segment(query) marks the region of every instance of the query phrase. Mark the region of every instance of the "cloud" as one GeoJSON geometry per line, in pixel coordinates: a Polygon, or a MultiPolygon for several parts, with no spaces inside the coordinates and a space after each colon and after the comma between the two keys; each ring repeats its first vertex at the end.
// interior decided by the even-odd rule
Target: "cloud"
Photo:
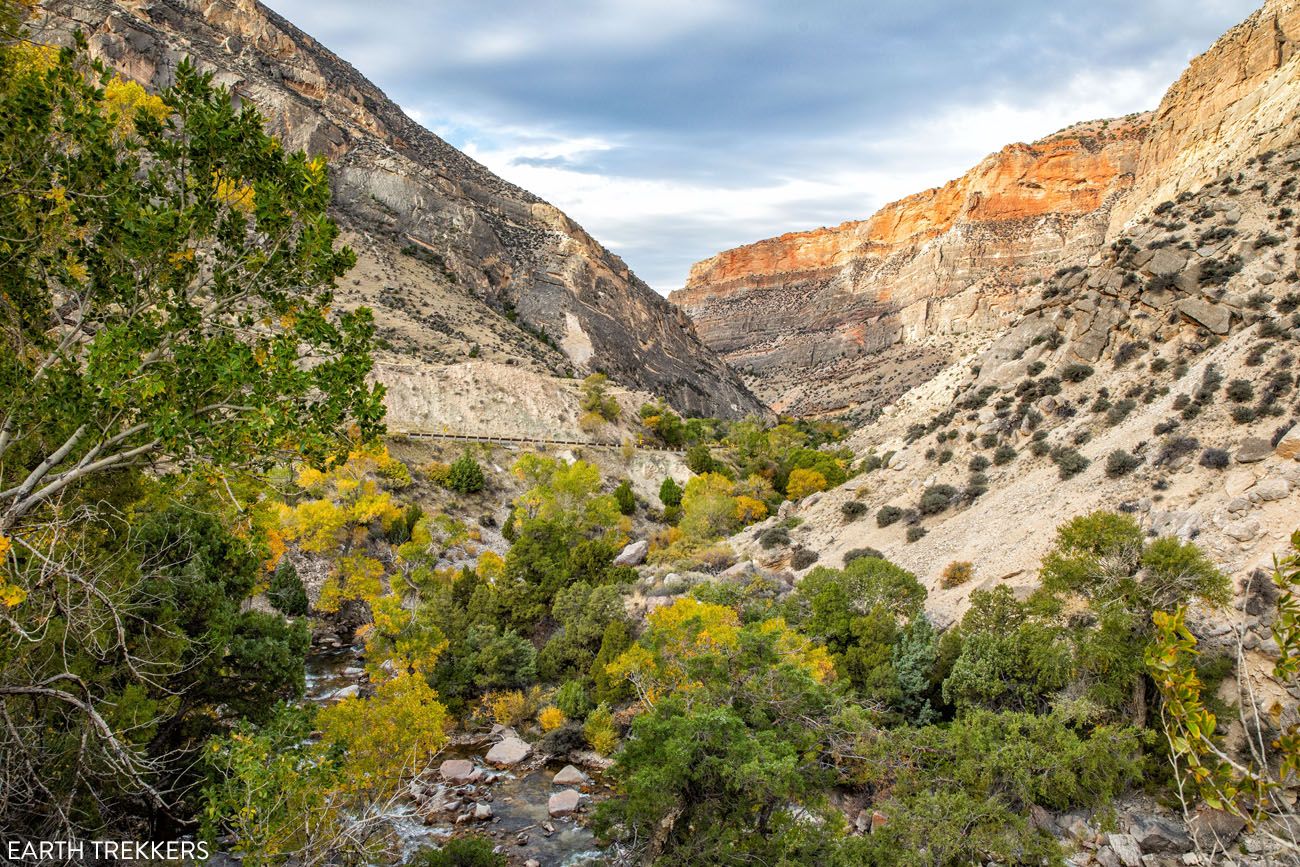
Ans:
{"type": "Polygon", "coordinates": [[[559,205],[661,292],[682,286],[690,263],[726,248],[792,230],[864,218],[887,201],[947,181],[1006,143],[1039,138],[1074,122],[1152,108],[1189,59],[1252,9],[1255,0],[1090,0],[1046,5],[1028,0],[990,0],[981,4],[934,0],[878,0],[872,3],[766,0],[538,0],[352,3],[342,0],[271,0],[271,5],[354,64],[425,125],[505,178],[559,205]]]}

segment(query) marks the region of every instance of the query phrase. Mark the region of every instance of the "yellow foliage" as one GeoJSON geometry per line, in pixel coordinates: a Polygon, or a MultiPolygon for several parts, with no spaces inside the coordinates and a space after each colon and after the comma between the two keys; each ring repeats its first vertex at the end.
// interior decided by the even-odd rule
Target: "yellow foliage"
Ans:
{"type": "Polygon", "coordinates": [[[565,715],[562,710],[553,706],[542,709],[538,716],[538,723],[544,732],[549,732],[558,728],[565,723],[566,719],[565,715]]]}
{"type": "Polygon", "coordinates": [[[394,503],[390,494],[375,489],[373,483],[367,482],[362,484],[364,491],[350,507],[350,518],[357,524],[367,525],[378,520],[386,530],[402,515],[402,509],[394,503]]]}
{"type": "MultiPolygon", "coordinates": [[[[20,604],[26,599],[27,591],[23,588],[8,582],[2,574],[0,574],[0,605],[9,608],[13,608],[20,604]]],[[[0,534],[0,568],[2,568],[12,545],[11,539],[0,534]]]]}
{"type": "Polygon", "coordinates": [[[941,587],[948,588],[958,586],[967,582],[973,577],[973,563],[966,561],[953,561],[946,566],[941,575],[941,587]]]}
{"type": "Polygon", "coordinates": [[[786,488],[787,496],[793,500],[798,500],[815,492],[827,490],[827,480],[821,473],[815,470],[799,468],[794,470],[790,473],[786,488]]]}
{"type": "Polygon", "coordinates": [[[326,583],[321,592],[317,607],[324,612],[336,612],[347,600],[360,600],[371,603],[378,599],[383,592],[384,564],[361,553],[353,553],[343,558],[338,564],[336,570],[337,576],[335,580],[326,583]]]}
{"type": "Polygon", "coordinates": [[[329,500],[312,500],[298,504],[289,513],[283,534],[291,541],[297,541],[304,550],[316,553],[323,553],[337,547],[341,542],[341,534],[348,522],[348,514],[329,500]]]}
{"type": "Polygon", "coordinates": [[[310,491],[321,487],[327,482],[329,477],[326,473],[312,467],[305,465],[301,465],[297,470],[295,482],[299,488],[310,491]]]}
{"type": "Polygon", "coordinates": [[[790,628],[782,617],[775,617],[762,622],[758,627],[761,634],[775,636],[775,645],[777,652],[789,662],[806,671],[817,683],[823,683],[832,678],[834,673],[834,664],[830,655],[826,648],[794,630],[790,628]]]}
{"type": "Polygon", "coordinates": [[[255,206],[255,194],[252,187],[238,179],[226,176],[218,172],[214,172],[213,179],[215,193],[218,200],[233,209],[246,214],[251,214],[255,206]]]}
{"type": "Polygon", "coordinates": [[[740,627],[739,617],[735,610],[725,606],[702,602],[690,597],[683,597],[670,606],[657,609],[648,616],[649,627],[641,642],[632,646],[606,667],[607,674],[614,679],[627,678],[649,702],[666,691],[692,689],[695,685],[688,680],[686,664],[695,657],[732,649],[737,646],[740,627]]]}
{"type": "Polygon", "coordinates": [[[420,470],[421,474],[429,481],[440,486],[444,486],[449,477],[450,471],[450,464],[434,461],[423,466],[420,470]]]}
{"type": "Polygon", "coordinates": [[[761,501],[745,495],[735,497],[736,507],[736,517],[743,523],[748,524],[766,518],[768,511],[766,504],[761,501]]]}
{"type": "Polygon", "coordinates": [[[273,572],[278,565],[286,550],[286,546],[284,536],[281,530],[273,527],[266,530],[266,537],[268,552],[268,556],[264,564],[265,572],[273,572]]]}
{"type": "Polygon", "coordinates": [[[528,718],[526,697],[520,690],[489,692],[483,696],[482,705],[488,717],[496,724],[506,726],[514,726],[523,722],[528,718]]]}
{"type": "Polygon", "coordinates": [[[479,557],[476,567],[476,572],[479,578],[489,582],[496,581],[504,575],[505,563],[504,559],[494,551],[486,550],[479,557]]]}
{"type": "Polygon", "coordinates": [[[339,786],[348,794],[364,794],[372,798],[396,794],[405,779],[424,768],[428,761],[448,740],[446,710],[422,675],[403,672],[379,685],[373,698],[350,697],[320,712],[318,720],[325,741],[342,746],[345,766],[339,786]]]}
{"type": "Polygon", "coordinates": [[[160,97],[150,94],[138,83],[115,76],[105,85],[103,103],[108,119],[115,125],[115,133],[121,138],[134,133],[137,118],[142,115],[148,115],[159,121],[164,121],[171,112],[160,97]]]}

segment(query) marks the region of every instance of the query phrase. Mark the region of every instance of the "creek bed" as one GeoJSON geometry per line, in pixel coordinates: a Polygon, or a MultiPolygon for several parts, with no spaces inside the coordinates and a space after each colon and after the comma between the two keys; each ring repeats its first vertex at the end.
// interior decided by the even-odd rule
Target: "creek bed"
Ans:
{"type": "MultiPolygon", "coordinates": [[[[443,750],[421,778],[426,795],[420,802],[426,804],[446,794],[454,794],[470,806],[486,802],[492,809],[492,818],[485,821],[467,821],[464,815],[423,813],[413,798],[403,798],[386,815],[399,841],[403,859],[409,859],[416,851],[441,844],[457,833],[476,832],[490,837],[517,865],[534,858],[544,867],[574,867],[603,864],[603,854],[591,831],[571,818],[550,818],[548,810],[549,797],[563,788],[550,782],[565,762],[526,763],[508,771],[490,768],[482,759],[490,744],[486,739],[480,743],[453,743],[443,750]],[[468,759],[483,771],[483,779],[469,785],[451,786],[438,782],[436,767],[446,759],[468,759]]],[[[346,645],[336,648],[313,647],[306,661],[306,701],[323,706],[364,688],[367,682],[358,648],[346,645]]],[[[597,773],[585,772],[592,781],[584,801],[587,807],[610,794],[597,773]]]]}

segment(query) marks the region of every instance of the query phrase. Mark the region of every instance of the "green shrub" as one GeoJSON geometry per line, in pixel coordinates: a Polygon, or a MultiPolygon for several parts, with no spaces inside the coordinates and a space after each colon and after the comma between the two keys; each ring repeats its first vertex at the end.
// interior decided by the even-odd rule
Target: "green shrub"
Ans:
{"type": "Polygon", "coordinates": [[[1142,463],[1141,459],[1123,450],[1115,450],[1108,455],[1105,472],[1109,478],[1120,478],[1130,473],[1142,463]]]}
{"type": "Polygon", "coordinates": [[[950,506],[957,493],[956,489],[950,485],[944,484],[937,484],[927,488],[923,493],[919,505],[919,510],[922,515],[931,515],[943,512],[950,506]]]}
{"type": "Polygon", "coordinates": [[[1231,459],[1228,451],[1220,448],[1207,448],[1200,457],[1199,462],[1201,466],[1213,469],[1224,469],[1229,466],[1231,459]]]}
{"type": "Polygon", "coordinates": [[[681,486],[677,484],[672,477],[666,477],[660,487],[659,494],[659,498],[662,504],[667,507],[673,507],[680,506],[684,491],[681,486]]]}
{"type": "Polygon", "coordinates": [[[1248,380],[1239,378],[1231,381],[1228,385],[1225,392],[1226,396],[1232,401],[1236,403],[1246,403],[1252,400],[1254,396],[1254,391],[1253,384],[1248,380]]]}
{"type": "Polygon", "coordinates": [[[990,459],[983,455],[975,455],[969,460],[968,468],[973,472],[981,472],[989,467],[990,459]]]}
{"type": "Polygon", "coordinates": [[[1132,399],[1126,398],[1111,406],[1107,412],[1106,421],[1108,425],[1114,426],[1122,422],[1136,407],[1136,402],[1132,399]]]}
{"type": "Polygon", "coordinates": [[[1060,368],[1057,374],[1060,379],[1070,382],[1075,383],[1081,382],[1094,374],[1094,369],[1089,365],[1081,363],[1069,363],[1060,368]]]}
{"type": "Polygon", "coordinates": [[[1068,479],[1082,472],[1090,465],[1090,461],[1075,449],[1071,447],[1060,446],[1051,450],[1051,458],[1058,468],[1059,475],[1062,480],[1068,479]]]}
{"type": "Polygon", "coordinates": [[[615,488],[613,494],[616,503],[621,514],[626,515],[632,515],[636,509],[636,503],[630,480],[624,479],[615,488]]]}
{"type": "Polygon", "coordinates": [[[852,521],[856,520],[864,515],[868,509],[866,504],[858,500],[848,500],[841,505],[840,509],[841,513],[845,520],[852,521]]]}
{"type": "Polygon", "coordinates": [[[876,512],[876,520],[879,527],[886,527],[895,523],[903,517],[904,512],[900,507],[889,505],[884,505],[876,512]]]}
{"type": "Polygon", "coordinates": [[[769,528],[763,531],[759,537],[759,543],[766,551],[779,546],[789,545],[790,540],[790,535],[786,528],[778,526],[769,528]]]}
{"type": "Polygon", "coordinates": [[[802,547],[796,547],[793,551],[791,557],[791,565],[794,570],[802,570],[811,566],[817,562],[819,558],[818,554],[810,549],[802,547]]]}
{"type": "Polygon", "coordinates": [[[909,544],[919,540],[927,534],[927,530],[923,527],[919,525],[908,526],[906,534],[906,539],[909,544]]]}
{"type": "Polygon", "coordinates": [[[877,549],[867,547],[848,550],[843,557],[843,562],[846,567],[855,560],[866,558],[885,559],[884,554],[877,549]]]}
{"type": "Polygon", "coordinates": [[[994,453],[993,462],[995,465],[1002,466],[1010,463],[1016,458],[1017,454],[1016,450],[1009,444],[1003,444],[996,449],[994,453]]]}
{"type": "Polygon", "coordinates": [[[508,867],[509,862],[505,855],[496,853],[494,840],[479,834],[450,838],[438,849],[425,849],[416,853],[409,862],[410,867],[508,867]]]}
{"type": "Polygon", "coordinates": [[[267,595],[271,605],[284,614],[293,617],[302,616],[308,613],[309,605],[305,588],[292,563],[286,558],[282,558],[271,579],[267,595]]]}
{"type": "Polygon", "coordinates": [[[569,720],[580,720],[584,718],[591,706],[586,689],[582,681],[574,679],[564,682],[557,690],[553,699],[555,706],[561,710],[569,720]]]}
{"type": "Polygon", "coordinates": [[[468,494],[481,491],[485,486],[485,479],[482,469],[476,460],[466,451],[450,465],[445,483],[447,488],[457,493],[468,494]]]}

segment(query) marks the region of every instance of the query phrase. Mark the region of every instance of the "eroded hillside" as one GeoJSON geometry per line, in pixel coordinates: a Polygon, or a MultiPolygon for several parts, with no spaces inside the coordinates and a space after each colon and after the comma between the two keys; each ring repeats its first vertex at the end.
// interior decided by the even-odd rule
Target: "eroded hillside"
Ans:
{"type": "Polygon", "coordinates": [[[343,296],[346,303],[372,305],[389,350],[404,361],[414,358],[435,364],[484,357],[560,375],[600,370],[629,386],[665,396],[681,410],[700,415],[741,416],[763,408],[723,363],[698,341],[685,317],[645,285],[628,267],[555,207],[503,180],[414,122],[351,66],[272,11],[252,0],[141,2],[116,3],[103,0],[49,0],[31,30],[43,41],[68,42],[74,29],[84,31],[92,51],[126,76],[158,89],[171,83],[178,63],[186,57],[258,109],[287,147],[325,155],[331,162],[336,217],[348,228],[362,259],[343,296]]]}

